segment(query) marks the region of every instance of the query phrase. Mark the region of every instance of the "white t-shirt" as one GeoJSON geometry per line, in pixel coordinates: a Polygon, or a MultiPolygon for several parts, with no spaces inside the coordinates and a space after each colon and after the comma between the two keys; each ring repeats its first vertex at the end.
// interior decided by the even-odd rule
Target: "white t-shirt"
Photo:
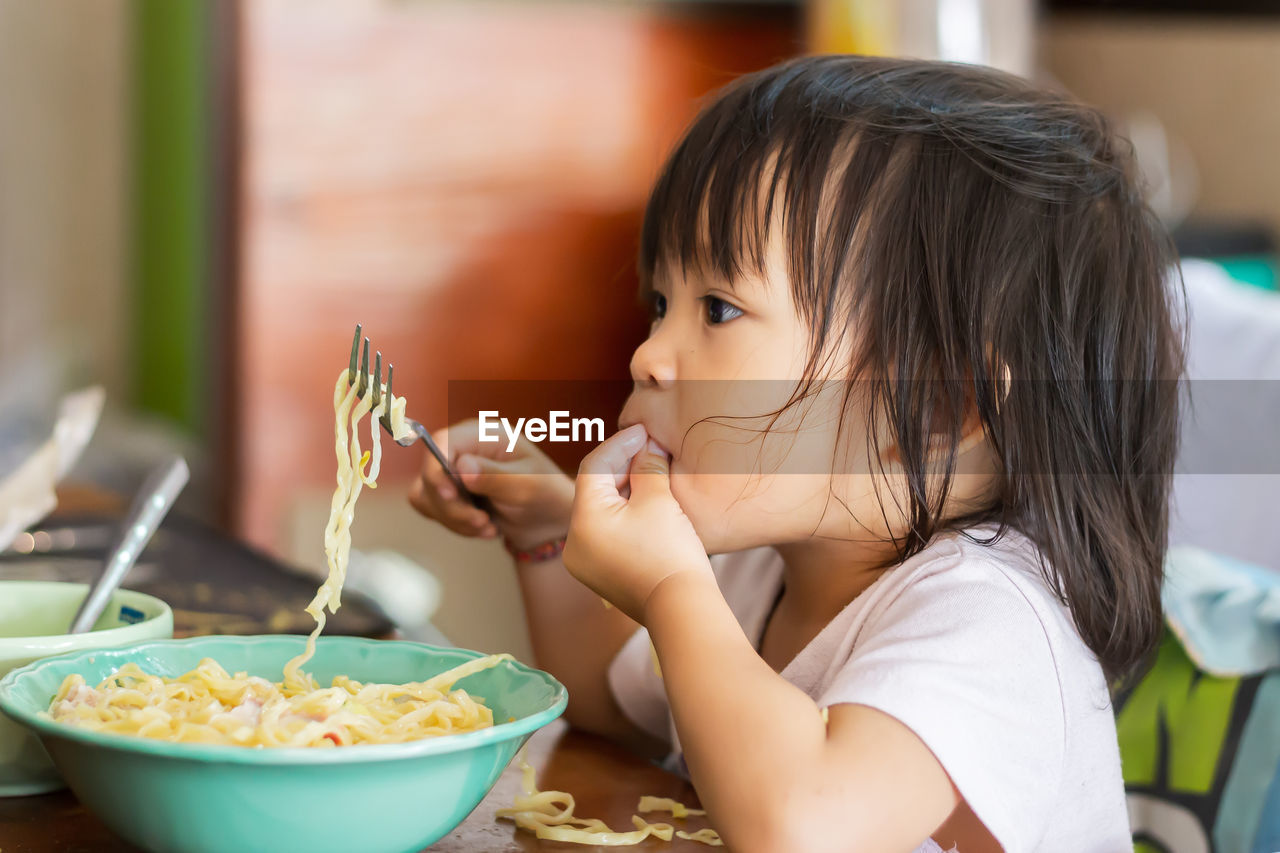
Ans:
{"type": "MultiPolygon", "coordinates": [[[[998,543],[983,546],[955,533],[940,536],[920,553],[882,575],[842,611],[780,673],[822,706],[857,702],[883,711],[909,727],[932,751],[977,816],[1008,853],[1060,851],[1083,853],[1132,850],[1112,705],[1100,664],[1078,635],[1070,615],[1041,578],[1033,544],[1011,530],[998,543]]],[[[662,682],[653,669],[648,634],[643,628],[631,637],[610,665],[608,680],[624,714],[640,727],[674,745],[667,767],[680,770],[680,747],[662,682]]],[[[772,547],[713,556],[712,564],[724,598],[756,647],[783,577],[782,559],[772,547]]],[[[985,540],[993,529],[980,528],[969,532],[985,540]]],[[[919,848],[922,853],[939,849],[930,841],[919,848]]]]}

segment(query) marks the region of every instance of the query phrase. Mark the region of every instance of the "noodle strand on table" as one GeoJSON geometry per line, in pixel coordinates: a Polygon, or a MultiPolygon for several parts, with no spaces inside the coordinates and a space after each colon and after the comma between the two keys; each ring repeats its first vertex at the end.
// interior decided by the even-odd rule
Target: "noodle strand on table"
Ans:
{"type": "MultiPolygon", "coordinates": [[[[539,791],[536,786],[535,771],[521,753],[520,758],[522,773],[522,794],[515,797],[513,807],[496,810],[495,817],[513,820],[517,827],[533,834],[539,839],[602,846],[626,846],[638,844],[650,836],[671,842],[673,836],[713,846],[722,846],[723,842],[713,828],[706,828],[690,833],[665,823],[649,823],[638,815],[631,816],[635,830],[618,832],[599,819],[575,817],[576,801],[571,794],[560,791],[539,791]]],[[[639,800],[637,812],[668,811],[676,818],[705,814],[704,810],[692,809],[673,799],[645,796],[639,800]]]]}

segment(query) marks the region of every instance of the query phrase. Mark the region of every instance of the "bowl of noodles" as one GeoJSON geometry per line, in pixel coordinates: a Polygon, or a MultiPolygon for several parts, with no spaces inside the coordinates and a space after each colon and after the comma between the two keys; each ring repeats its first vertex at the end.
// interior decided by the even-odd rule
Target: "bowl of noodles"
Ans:
{"type": "Polygon", "coordinates": [[[308,639],[300,636],[207,637],[147,642],[117,649],[84,651],[38,661],[8,674],[0,683],[0,710],[34,732],[77,797],[119,835],[147,850],[221,851],[255,849],[325,851],[407,851],[421,849],[447,834],[477,806],[530,735],[559,716],[567,705],[567,690],[549,675],[503,656],[409,642],[343,637],[320,637],[301,677],[290,683],[287,664],[308,650],[308,639]]]}
{"type": "Polygon", "coordinates": [[[510,657],[408,642],[321,636],[329,613],[337,613],[347,569],[356,502],[363,487],[377,487],[383,426],[398,441],[412,437],[404,401],[382,383],[380,354],[370,375],[368,338],[357,370],[361,328],[357,326],[349,366],[338,375],[333,394],[336,486],[323,539],[328,573],[305,611],[316,621],[310,636],[201,637],[143,642],[113,649],[76,652],[31,663],[0,678],[0,710],[35,734],[78,799],[121,836],[147,850],[183,852],[269,850],[347,853],[420,850],[452,830],[477,806],[530,735],[565,711],[568,692],[555,679],[510,657]],[[363,450],[358,429],[367,415],[370,447],[363,450]]]}

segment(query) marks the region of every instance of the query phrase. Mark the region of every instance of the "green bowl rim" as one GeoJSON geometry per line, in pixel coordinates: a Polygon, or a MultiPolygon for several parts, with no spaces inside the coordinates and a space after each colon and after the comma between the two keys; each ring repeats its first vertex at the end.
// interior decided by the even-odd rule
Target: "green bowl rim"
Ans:
{"type": "MultiPolygon", "coordinates": [[[[252,645],[268,640],[306,641],[304,636],[279,634],[241,636],[213,635],[130,643],[111,648],[85,649],[42,659],[12,670],[0,680],[0,710],[40,736],[62,738],[102,748],[211,763],[267,765],[331,765],[402,760],[461,751],[530,734],[560,716],[567,706],[567,689],[551,675],[516,660],[503,661],[498,666],[508,666],[544,682],[555,691],[555,702],[549,707],[510,722],[498,723],[481,730],[394,744],[363,744],[331,749],[307,747],[280,747],[262,748],[170,742],[122,734],[91,731],[40,717],[13,700],[12,694],[21,679],[37,677],[40,670],[102,654],[139,654],[156,647],[188,646],[212,642],[252,645]]],[[[392,645],[463,658],[458,663],[486,656],[481,651],[402,640],[382,640],[344,636],[320,637],[317,644],[380,647],[392,645]]]]}
{"type": "MultiPolygon", "coordinates": [[[[172,616],[172,608],[165,600],[151,594],[119,586],[112,594],[110,601],[120,594],[137,599],[144,599],[159,605],[158,612],[140,622],[123,624],[95,631],[87,632],[95,637],[102,637],[113,632],[125,632],[172,616]]],[[[81,582],[4,579],[0,579],[0,589],[17,586],[58,587],[66,588],[79,587],[87,594],[90,589],[90,584],[81,582]]],[[[57,634],[27,635],[11,637],[0,636],[0,647],[64,640],[78,636],[67,633],[57,634]]],[[[121,644],[128,644],[132,642],[126,638],[121,644]]],[[[74,651],[61,654],[70,654],[74,651]]]]}

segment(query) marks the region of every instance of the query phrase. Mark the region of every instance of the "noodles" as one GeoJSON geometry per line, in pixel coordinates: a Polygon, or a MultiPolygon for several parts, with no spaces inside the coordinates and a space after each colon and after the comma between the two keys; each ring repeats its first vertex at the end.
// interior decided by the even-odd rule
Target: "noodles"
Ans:
{"type": "Polygon", "coordinates": [[[338,675],[329,687],[323,688],[300,668],[310,660],[326,620],[324,611],[337,612],[349,557],[355,503],[364,484],[374,489],[381,459],[379,418],[387,413],[396,439],[408,434],[404,399],[383,394],[377,408],[372,407],[372,393],[360,397],[343,369],[334,392],[337,483],[323,540],[329,573],[306,610],[317,622],[302,652],[284,666],[282,683],[240,672],[230,676],[214,659],[202,659],[194,670],[173,678],[149,674],[130,662],[92,688],[77,674],[66,676],[47,713],[57,721],[89,729],[180,742],[260,747],[323,747],[402,742],[492,727],[493,713],[481,700],[451,686],[461,679],[512,658],[509,654],[491,655],[466,662],[421,682],[402,684],[364,684],[338,675]],[[362,452],[356,427],[367,413],[370,417],[371,452],[362,452]]]}
{"type": "MultiPolygon", "coordinates": [[[[674,837],[700,842],[712,846],[722,846],[723,842],[713,829],[705,828],[692,833],[676,830],[668,823],[649,823],[638,815],[632,815],[633,831],[616,832],[599,819],[575,817],[576,802],[572,795],[562,791],[538,791],[534,768],[521,756],[523,794],[515,798],[513,807],[496,810],[496,817],[511,819],[517,827],[533,834],[540,839],[603,846],[624,846],[637,844],[651,836],[670,842],[674,837]]],[[[689,808],[672,799],[642,796],[637,807],[637,812],[670,811],[675,819],[691,815],[705,815],[705,811],[689,808]]]]}
{"type": "Polygon", "coordinates": [[[690,833],[683,831],[677,831],[676,836],[682,839],[699,842],[711,846],[723,846],[723,842],[718,833],[713,829],[709,828],[706,828],[690,833]]]}
{"type": "Polygon", "coordinates": [[[76,673],[65,678],[51,706],[52,719],[97,731],[141,736],[167,741],[257,747],[309,746],[324,747],[371,743],[396,743],[484,728],[493,725],[492,710],[463,690],[448,690],[454,681],[511,656],[496,655],[467,662],[426,682],[401,685],[363,684],[339,675],[330,688],[301,690],[241,672],[232,677],[215,660],[204,658],[194,670],[172,679],[144,673],[135,663],[125,664],[94,688],[76,673]]]}
{"type": "Polygon", "coordinates": [[[313,656],[316,641],[326,622],[324,610],[327,605],[330,613],[336,613],[349,559],[351,540],[350,527],[354,519],[354,508],[363,484],[375,489],[381,460],[380,417],[389,412],[394,439],[411,434],[404,417],[405,399],[383,393],[377,408],[372,410],[372,394],[367,391],[364,397],[357,400],[358,384],[348,384],[349,372],[343,369],[338,378],[333,395],[335,414],[335,452],[337,459],[337,483],[324,536],[324,547],[329,571],[327,577],[306,609],[317,622],[303,652],[287,663],[284,669],[284,683],[299,688],[316,685],[301,674],[300,667],[313,656]],[[357,427],[364,414],[370,414],[371,455],[362,454],[357,427]],[[369,460],[373,463],[367,474],[364,469],[369,460]]]}
{"type": "Polygon", "coordinates": [[[669,811],[674,818],[684,818],[690,815],[697,815],[701,816],[707,813],[703,810],[689,808],[675,800],[651,796],[642,796],[636,810],[640,812],[669,811]]]}

